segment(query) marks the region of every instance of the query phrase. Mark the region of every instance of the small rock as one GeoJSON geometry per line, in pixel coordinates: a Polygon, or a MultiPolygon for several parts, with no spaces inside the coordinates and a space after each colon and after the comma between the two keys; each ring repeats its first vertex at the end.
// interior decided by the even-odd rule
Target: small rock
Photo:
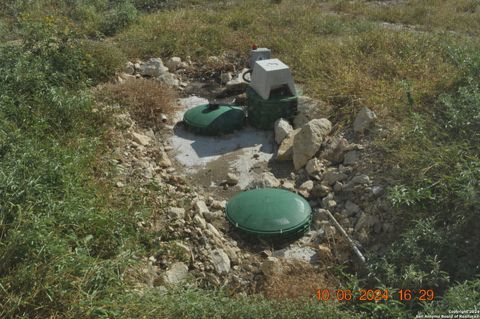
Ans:
{"type": "Polygon", "coordinates": [[[204,216],[205,213],[209,212],[209,210],[205,202],[201,200],[198,200],[194,202],[194,208],[195,212],[201,216],[204,216]]]}
{"type": "Polygon", "coordinates": [[[313,189],[311,193],[311,195],[318,198],[322,198],[328,196],[332,191],[332,190],[328,185],[320,184],[316,184],[313,189]]]}
{"type": "Polygon", "coordinates": [[[279,118],[274,124],[274,126],[275,140],[277,144],[281,144],[282,141],[293,131],[293,127],[291,126],[289,122],[282,118],[279,118]]]}
{"type": "Polygon", "coordinates": [[[283,140],[278,149],[276,159],[280,161],[292,160],[293,158],[293,145],[295,136],[300,132],[300,129],[296,129],[288,134],[288,136],[284,139],[283,140]]]}
{"type": "Polygon", "coordinates": [[[345,153],[343,163],[345,165],[356,165],[359,160],[359,152],[355,150],[345,153]]]}
{"type": "Polygon", "coordinates": [[[299,193],[304,197],[307,198],[310,196],[310,192],[311,192],[314,186],[314,185],[313,181],[309,180],[300,185],[299,189],[299,193]]]}
{"type": "Polygon", "coordinates": [[[351,201],[349,200],[348,199],[345,205],[346,215],[348,217],[355,215],[360,212],[360,207],[351,201]]]}
{"type": "Polygon", "coordinates": [[[320,254],[322,258],[330,258],[332,257],[332,253],[331,249],[328,246],[321,244],[318,246],[319,254],[320,254]]]}
{"type": "Polygon", "coordinates": [[[216,211],[212,212],[208,211],[209,212],[203,212],[203,216],[206,220],[206,221],[210,222],[221,219],[223,216],[223,212],[221,211],[216,211]]]}
{"type": "Polygon", "coordinates": [[[145,76],[154,77],[158,77],[162,75],[163,74],[168,73],[168,68],[164,66],[162,60],[159,58],[151,58],[150,60],[139,65],[139,67],[138,71],[140,75],[145,76]]]}
{"type": "Polygon", "coordinates": [[[215,201],[212,201],[211,207],[214,209],[225,209],[226,207],[226,202],[225,200],[221,201],[213,200],[215,201]]]}
{"type": "Polygon", "coordinates": [[[348,176],[335,170],[330,170],[323,175],[323,178],[322,183],[323,183],[327,185],[333,185],[337,182],[339,182],[345,180],[348,176]]]}
{"type": "Polygon", "coordinates": [[[178,80],[174,74],[166,72],[158,76],[156,79],[161,82],[169,86],[176,87],[177,87],[180,85],[180,81],[178,80]]]}
{"type": "Polygon", "coordinates": [[[230,260],[227,254],[221,249],[216,249],[212,251],[211,250],[210,257],[211,259],[214,267],[217,273],[221,275],[224,274],[228,273],[230,270],[231,265],[230,260]]]}
{"type": "Polygon", "coordinates": [[[229,94],[234,94],[243,93],[246,89],[248,85],[248,83],[243,80],[243,74],[249,70],[250,69],[244,68],[236,78],[227,82],[225,91],[229,94]]]}
{"type": "Polygon", "coordinates": [[[315,177],[324,172],[325,168],[324,164],[317,158],[311,158],[307,163],[305,167],[305,169],[309,175],[310,176],[315,177]]]}
{"type": "Polygon", "coordinates": [[[166,153],[167,152],[161,152],[160,158],[157,163],[160,167],[165,168],[171,167],[172,165],[172,163],[170,159],[166,153]]]}
{"type": "Polygon", "coordinates": [[[194,224],[201,228],[201,229],[205,229],[206,227],[206,223],[205,219],[204,219],[198,214],[196,214],[193,218],[193,220],[194,224]]]}
{"type": "Polygon", "coordinates": [[[186,265],[182,262],[177,262],[172,265],[166,272],[163,279],[165,283],[170,284],[176,284],[181,282],[188,278],[188,266],[186,265]]]}
{"type": "Polygon", "coordinates": [[[288,249],[283,252],[283,257],[288,260],[294,260],[303,261],[311,263],[314,263],[318,258],[316,250],[310,247],[294,247],[288,249]]]}
{"type": "Polygon", "coordinates": [[[119,188],[123,188],[125,186],[122,182],[118,181],[116,184],[117,187],[119,188]]]}
{"type": "Polygon", "coordinates": [[[267,257],[267,259],[262,263],[260,268],[263,274],[268,277],[276,276],[282,273],[283,271],[281,263],[279,259],[275,257],[267,257]]]}
{"type": "Polygon", "coordinates": [[[239,181],[239,177],[236,174],[232,173],[228,173],[226,183],[229,185],[237,185],[239,181]]]}
{"type": "Polygon", "coordinates": [[[221,234],[220,233],[211,223],[207,223],[207,226],[206,227],[209,232],[218,238],[222,238],[221,234]]]}
{"type": "Polygon", "coordinates": [[[166,66],[170,72],[174,72],[178,69],[181,64],[181,58],[177,57],[172,57],[167,61],[166,66]]]}
{"type": "Polygon", "coordinates": [[[294,182],[287,180],[283,181],[281,181],[281,188],[288,190],[293,191],[295,190],[295,186],[294,182]]]}
{"type": "Polygon", "coordinates": [[[327,195],[322,201],[322,207],[325,209],[329,209],[327,210],[334,208],[337,204],[335,200],[327,198],[329,197],[327,195]]]}
{"type": "Polygon", "coordinates": [[[146,146],[150,143],[151,139],[151,138],[145,135],[139,133],[133,132],[132,133],[132,140],[141,145],[146,146]]]}
{"type": "Polygon", "coordinates": [[[366,185],[370,183],[370,179],[369,176],[365,175],[366,174],[363,174],[356,176],[349,182],[353,185],[366,185]]]}
{"type": "Polygon", "coordinates": [[[324,139],[330,132],[332,128],[332,123],[326,119],[314,119],[303,126],[296,136],[295,134],[293,146],[293,158],[295,170],[298,170],[306,164],[317,152],[320,148],[324,139]]]}
{"type": "Polygon", "coordinates": [[[338,193],[339,192],[341,192],[343,188],[343,184],[337,181],[337,183],[336,181],[333,187],[334,191],[338,193]]]}
{"type": "Polygon", "coordinates": [[[251,185],[252,188],[258,187],[263,188],[267,187],[276,188],[280,186],[280,182],[272,173],[268,172],[263,172],[265,173],[262,173],[259,179],[254,181],[251,185]]]}
{"type": "Polygon", "coordinates": [[[366,130],[368,130],[373,123],[375,121],[376,117],[375,113],[368,108],[364,106],[360,111],[356,117],[353,126],[355,134],[359,134],[360,135],[364,134],[366,130]]]}
{"type": "Polygon", "coordinates": [[[167,211],[167,215],[172,218],[175,219],[184,219],[185,215],[185,210],[184,208],[176,207],[170,207],[167,211]]]}
{"type": "Polygon", "coordinates": [[[129,62],[127,62],[124,68],[123,72],[129,75],[133,75],[135,72],[135,67],[133,63],[129,62]]]}
{"type": "Polygon", "coordinates": [[[342,137],[335,137],[328,139],[323,151],[321,153],[319,157],[325,159],[329,161],[335,165],[343,162],[345,152],[350,149],[350,145],[346,139],[342,137]]]}
{"type": "Polygon", "coordinates": [[[381,196],[382,194],[383,196],[384,190],[381,186],[373,186],[372,190],[372,194],[377,197],[381,196]]]}

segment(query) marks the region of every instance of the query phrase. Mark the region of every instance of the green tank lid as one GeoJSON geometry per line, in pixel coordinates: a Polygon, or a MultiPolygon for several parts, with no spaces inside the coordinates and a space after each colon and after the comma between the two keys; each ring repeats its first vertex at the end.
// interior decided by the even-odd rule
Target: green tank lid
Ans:
{"type": "Polygon", "coordinates": [[[263,237],[275,237],[286,238],[295,235],[304,233],[309,227],[311,220],[312,211],[310,206],[307,201],[300,196],[287,190],[270,188],[262,188],[246,191],[235,195],[228,203],[226,209],[226,216],[230,223],[236,228],[248,234],[263,237]]]}
{"type": "Polygon", "coordinates": [[[203,104],[205,105],[200,105],[188,110],[184,115],[183,119],[187,126],[197,133],[211,135],[227,134],[243,127],[245,123],[245,113],[241,107],[236,106],[213,104],[203,104]]]}

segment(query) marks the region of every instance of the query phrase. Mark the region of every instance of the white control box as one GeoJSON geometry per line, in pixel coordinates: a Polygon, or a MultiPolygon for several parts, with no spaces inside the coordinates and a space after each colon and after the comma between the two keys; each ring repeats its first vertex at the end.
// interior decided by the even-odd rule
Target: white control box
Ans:
{"type": "Polygon", "coordinates": [[[254,65],[256,61],[270,59],[271,57],[271,50],[267,48],[259,48],[255,49],[252,49],[250,53],[250,57],[249,66],[252,68],[254,65]]]}
{"type": "Polygon", "coordinates": [[[286,85],[294,96],[296,93],[293,78],[289,67],[278,59],[269,59],[265,60],[260,60],[255,62],[252,74],[251,86],[263,99],[268,100],[270,96],[271,91],[286,85]]]}

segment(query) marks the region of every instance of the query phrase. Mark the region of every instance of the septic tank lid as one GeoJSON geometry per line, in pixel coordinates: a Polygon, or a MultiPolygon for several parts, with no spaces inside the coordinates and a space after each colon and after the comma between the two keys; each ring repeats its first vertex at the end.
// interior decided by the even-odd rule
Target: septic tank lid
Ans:
{"type": "Polygon", "coordinates": [[[230,133],[237,129],[239,129],[243,127],[245,120],[245,113],[241,107],[228,105],[224,105],[213,103],[199,105],[187,111],[184,115],[184,121],[186,125],[197,133],[213,135],[230,133]]]}
{"type": "Polygon", "coordinates": [[[226,217],[233,226],[249,234],[262,236],[277,235],[286,236],[300,232],[310,225],[311,217],[311,208],[307,201],[300,196],[287,190],[270,188],[263,188],[246,191],[235,195],[228,203],[226,209],[226,217]]]}

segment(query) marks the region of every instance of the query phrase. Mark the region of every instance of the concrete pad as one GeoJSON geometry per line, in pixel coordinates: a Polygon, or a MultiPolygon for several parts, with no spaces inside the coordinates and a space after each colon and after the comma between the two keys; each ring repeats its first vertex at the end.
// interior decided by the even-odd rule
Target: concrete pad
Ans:
{"type": "MultiPolygon", "coordinates": [[[[173,135],[169,138],[169,142],[173,149],[173,156],[177,162],[183,166],[186,174],[192,174],[197,172],[208,164],[214,161],[221,161],[224,157],[232,171],[239,175],[239,182],[238,186],[242,189],[246,187],[255,177],[255,173],[251,172],[253,166],[263,162],[267,162],[273,157],[275,149],[274,137],[272,131],[264,131],[249,127],[224,136],[206,136],[195,134],[187,130],[181,125],[177,125],[173,128],[173,135]]],[[[208,100],[194,96],[179,100],[180,106],[179,110],[174,118],[178,121],[183,120],[183,114],[189,109],[198,105],[208,103],[208,100]]]]}

